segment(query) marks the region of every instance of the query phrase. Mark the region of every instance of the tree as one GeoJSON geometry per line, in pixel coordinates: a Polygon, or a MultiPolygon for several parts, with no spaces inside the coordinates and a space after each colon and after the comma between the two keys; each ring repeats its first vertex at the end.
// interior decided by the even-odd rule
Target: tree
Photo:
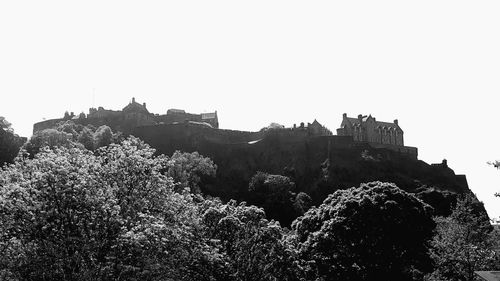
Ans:
{"type": "Polygon", "coordinates": [[[200,193],[204,183],[211,179],[215,178],[217,166],[210,158],[204,157],[197,152],[190,153],[175,151],[170,160],[169,158],[167,175],[173,178],[178,185],[179,189],[189,188],[192,193],[200,193]]]}
{"type": "Polygon", "coordinates": [[[112,143],[113,133],[110,127],[106,125],[102,125],[95,131],[94,136],[94,140],[95,144],[94,145],[96,148],[106,146],[112,143]]]}
{"type": "Polygon", "coordinates": [[[192,195],[186,192],[175,192],[173,180],[163,173],[167,167],[168,159],[163,156],[153,157],[154,150],[136,138],[129,138],[119,145],[113,144],[100,149],[94,153],[74,144],[67,147],[43,148],[32,159],[20,156],[15,164],[4,168],[0,173],[0,257],[0,279],[10,278],[20,280],[115,280],[119,279],[134,280],[214,280],[221,263],[208,239],[201,236],[200,213],[192,195]]]}
{"type": "Polygon", "coordinates": [[[371,182],[346,190],[339,190],[328,196],[320,206],[309,209],[304,215],[293,222],[292,228],[295,232],[301,258],[312,262],[311,267],[318,276],[319,280],[421,280],[422,274],[431,270],[431,261],[427,253],[427,245],[435,225],[431,216],[432,208],[412,195],[400,189],[395,184],[378,182],[371,182]]]}
{"type": "Polygon", "coordinates": [[[83,145],[86,149],[90,150],[94,150],[95,148],[94,138],[93,135],[93,131],[86,127],[84,127],[81,131],[77,138],[77,141],[83,145]]]}
{"type": "Polygon", "coordinates": [[[293,192],[295,184],[290,178],[280,175],[274,175],[262,172],[257,172],[250,181],[249,186],[249,190],[253,195],[254,198],[252,202],[253,203],[264,208],[269,218],[275,219],[284,225],[289,226],[294,219],[303,214],[310,207],[312,199],[307,194],[302,192],[297,195],[293,192]]]}
{"type": "Polygon", "coordinates": [[[51,148],[60,147],[68,147],[72,146],[72,140],[73,136],[69,133],[64,132],[53,129],[46,129],[37,132],[34,134],[32,136],[24,146],[23,148],[28,152],[31,157],[34,157],[43,147],[47,146],[51,148]]]}
{"type": "Polygon", "coordinates": [[[6,120],[6,118],[2,116],[0,116],[0,129],[1,129],[7,132],[13,133],[12,124],[6,120]]]}
{"type": "Polygon", "coordinates": [[[14,159],[17,155],[22,145],[26,142],[26,138],[20,137],[12,132],[14,131],[9,129],[11,125],[5,119],[1,119],[4,117],[0,117],[0,125],[3,128],[0,128],[0,167],[5,163],[12,163],[14,159]],[[5,125],[6,121],[8,125],[5,125]]]}
{"type": "Polygon", "coordinates": [[[455,208],[449,217],[436,217],[436,233],[432,241],[431,253],[435,264],[435,271],[427,277],[427,280],[474,280],[475,276],[474,271],[487,270],[498,270],[498,253],[495,252],[498,248],[498,242],[492,227],[487,216],[483,211],[482,205],[473,194],[466,194],[458,198],[455,208]]]}
{"type": "Polygon", "coordinates": [[[265,217],[265,212],[260,208],[253,206],[248,206],[244,203],[238,204],[233,200],[227,204],[213,203],[207,207],[203,215],[206,235],[220,246],[220,253],[225,256],[225,260],[228,265],[227,272],[228,280],[301,280],[303,270],[300,267],[295,249],[286,242],[287,235],[276,221],[268,221],[265,217]]]}
{"type": "Polygon", "coordinates": [[[67,133],[72,135],[72,140],[75,141],[78,139],[80,133],[84,127],[84,126],[80,124],[75,124],[72,120],[68,120],[66,121],[62,121],[57,123],[54,129],[58,131],[67,133]]]}
{"type": "Polygon", "coordinates": [[[278,123],[272,122],[269,126],[262,128],[261,131],[265,131],[279,129],[284,129],[285,127],[285,126],[278,123]]]}

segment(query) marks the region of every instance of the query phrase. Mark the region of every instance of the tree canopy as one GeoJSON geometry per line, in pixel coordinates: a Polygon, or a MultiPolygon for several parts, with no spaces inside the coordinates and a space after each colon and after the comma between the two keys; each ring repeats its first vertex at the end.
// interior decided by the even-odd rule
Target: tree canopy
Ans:
{"type": "Polygon", "coordinates": [[[196,172],[212,169],[212,162],[197,155],[178,154],[174,157],[154,156],[154,150],[136,138],[131,137],[118,144],[111,144],[92,152],[72,142],[65,146],[43,147],[32,157],[22,153],[13,165],[5,166],[0,173],[0,280],[236,280],[297,280],[299,273],[294,248],[287,244],[283,230],[278,223],[266,220],[264,211],[258,207],[232,202],[224,204],[218,200],[205,198],[177,186],[184,184],[190,186],[198,183],[196,172]],[[176,179],[168,176],[172,167],[186,176],[176,179]],[[173,164],[180,159],[187,160],[173,164]]]}
{"type": "Polygon", "coordinates": [[[248,188],[252,195],[253,200],[250,202],[264,208],[269,218],[275,219],[279,221],[285,226],[289,226],[295,218],[304,214],[311,205],[311,199],[304,191],[297,194],[293,192],[295,188],[295,183],[288,177],[280,175],[275,175],[262,172],[257,172],[251,179],[248,188]]]}
{"type": "Polygon", "coordinates": [[[115,280],[119,277],[129,279],[163,280],[167,276],[173,280],[188,280],[208,278],[209,273],[200,270],[210,268],[212,259],[207,241],[199,237],[200,220],[192,197],[186,193],[174,192],[174,182],[162,172],[167,166],[167,157],[153,157],[154,150],[137,139],[130,138],[119,145],[113,144],[94,153],[77,146],[59,147],[53,149],[43,148],[33,159],[23,158],[0,173],[0,248],[3,255],[0,259],[3,274],[23,280],[83,280],[106,279],[115,280]]]}
{"type": "Polygon", "coordinates": [[[499,247],[498,234],[492,227],[487,216],[482,211],[482,205],[473,194],[464,194],[458,198],[457,203],[450,216],[446,217],[436,217],[435,220],[437,225],[436,232],[431,244],[431,256],[433,259],[435,268],[434,272],[427,277],[427,280],[449,280],[453,281],[468,280],[474,280],[475,275],[474,271],[487,270],[498,270],[500,259],[496,251],[499,247]]]}
{"type": "Polygon", "coordinates": [[[358,187],[345,190],[339,190],[332,194],[318,207],[313,207],[295,221],[292,226],[299,244],[299,251],[302,259],[313,261],[315,270],[322,280],[417,280],[422,278],[422,274],[431,270],[431,262],[427,254],[427,242],[432,236],[432,232],[435,225],[431,216],[432,208],[410,194],[389,183],[371,182],[358,187]]]}

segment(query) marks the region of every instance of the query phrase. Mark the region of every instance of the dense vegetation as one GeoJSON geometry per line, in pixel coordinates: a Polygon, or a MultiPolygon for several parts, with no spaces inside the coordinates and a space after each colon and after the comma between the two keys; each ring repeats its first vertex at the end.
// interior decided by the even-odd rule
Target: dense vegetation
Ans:
{"type": "Polygon", "coordinates": [[[204,190],[216,188],[217,165],[210,159],[197,153],[174,152],[170,157],[155,154],[155,150],[137,138],[131,137],[125,139],[105,126],[95,128],[63,123],[56,128],[42,131],[34,135],[20,152],[13,164],[5,165],[0,173],[0,280],[303,280],[473,280],[473,271],[498,269],[498,235],[490,226],[482,205],[472,193],[459,196],[457,200],[442,192],[429,188],[414,194],[399,188],[396,184],[376,181],[345,189],[332,186],[333,191],[322,203],[314,205],[308,193],[297,192],[293,171],[288,170],[282,175],[257,172],[245,187],[249,195],[249,204],[232,200],[225,202],[204,194],[204,190]]]}
{"type": "Polygon", "coordinates": [[[21,146],[25,143],[26,139],[18,136],[19,135],[15,134],[10,122],[7,121],[4,117],[0,116],[0,166],[4,163],[12,163],[17,155],[19,151],[21,146]]]}

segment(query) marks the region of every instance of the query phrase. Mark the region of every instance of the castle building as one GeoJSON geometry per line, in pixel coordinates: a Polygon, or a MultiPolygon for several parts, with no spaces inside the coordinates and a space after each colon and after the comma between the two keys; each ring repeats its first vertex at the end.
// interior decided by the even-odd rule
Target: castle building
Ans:
{"type": "Polygon", "coordinates": [[[356,118],[347,117],[346,113],[344,112],[342,122],[339,129],[337,129],[337,135],[342,136],[353,136],[354,141],[384,144],[399,146],[404,146],[403,131],[400,127],[396,118],[393,123],[378,121],[373,117],[371,115],[367,116],[360,115],[356,118]]]}
{"type": "Polygon", "coordinates": [[[47,120],[40,122],[34,124],[33,133],[48,128],[53,128],[58,123],[64,121],[71,120],[79,124],[86,125],[91,124],[95,126],[108,125],[113,130],[118,130],[127,133],[131,132],[134,128],[151,125],[164,124],[189,123],[194,125],[218,129],[219,127],[217,112],[196,114],[187,113],[183,110],[175,109],[169,109],[166,114],[162,115],[150,113],[146,106],[146,103],[137,103],[134,97],[131,102],[122,109],[117,111],[105,109],[102,107],[94,108],[90,108],[87,115],[82,113],[75,117],[73,112],[70,114],[66,112],[63,118],[47,120]]]}

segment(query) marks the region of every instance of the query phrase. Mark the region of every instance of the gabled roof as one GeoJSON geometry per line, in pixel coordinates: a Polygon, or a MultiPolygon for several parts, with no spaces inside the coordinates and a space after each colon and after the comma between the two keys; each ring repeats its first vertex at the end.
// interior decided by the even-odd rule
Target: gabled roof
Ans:
{"type": "Polygon", "coordinates": [[[356,118],[348,117],[346,118],[352,125],[357,126],[361,125],[362,123],[367,122],[369,118],[371,118],[375,120],[376,127],[383,127],[397,129],[401,130],[401,129],[398,124],[391,122],[378,121],[370,115],[368,116],[364,116],[361,118],[361,122],[360,123],[360,119],[356,118]]]}
{"type": "Polygon", "coordinates": [[[147,114],[149,114],[149,112],[144,105],[138,104],[140,103],[135,102],[135,98],[133,98],[131,103],[130,103],[125,107],[124,107],[122,111],[125,112],[132,112],[130,111],[137,112],[141,112],[147,114]]]}
{"type": "Polygon", "coordinates": [[[316,119],[313,121],[314,122],[310,124],[310,126],[321,127],[323,127],[323,125],[321,125],[316,119]]]}

